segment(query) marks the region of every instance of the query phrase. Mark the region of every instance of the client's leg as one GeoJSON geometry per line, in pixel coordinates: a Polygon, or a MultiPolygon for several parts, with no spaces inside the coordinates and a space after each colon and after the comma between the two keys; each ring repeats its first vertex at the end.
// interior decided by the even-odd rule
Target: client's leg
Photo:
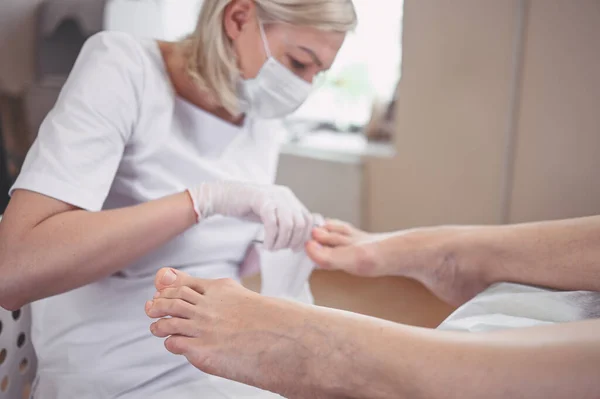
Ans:
{"type": "Polygon", "coordinates": [[[163,269],[157,273],[156,283],[157,293],[152,301],[146,303],[146,313],[152,318],[162,318],[151,325],[151,332],[158,337],[169,337],[165,343],[166,348],[173,353],[183,355],[195,366],[205,372],[273,391],[292,398],[321,397],[312,390],[318,385],[322,388],[327,385],[332,397],[349,386],[348,377],[338,370],[326,367],[330,360],[335,360],[334,364],[343,358],[350,362],[354,348],[338,347],[351,326],[346,319],[337,312],[261,296],[248,290],[231,280],[201,280],[171,269],[163,269]]]}

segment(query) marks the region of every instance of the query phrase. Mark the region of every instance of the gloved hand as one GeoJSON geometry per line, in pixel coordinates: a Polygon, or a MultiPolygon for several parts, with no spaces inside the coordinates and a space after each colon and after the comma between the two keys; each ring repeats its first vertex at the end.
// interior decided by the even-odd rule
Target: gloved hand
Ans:
{"type": "Polygon", "coordinates": [[[216,214],[262,223],[265,229],[264,247],[268,250],[275,251],[287,248],[300,249],[310,237],[313,226],[313,216],[287,187],[272,185],[257,185],[239,182],[206,182],[188,190],[191,197],[199,222],[204,219],[216,214]]]}

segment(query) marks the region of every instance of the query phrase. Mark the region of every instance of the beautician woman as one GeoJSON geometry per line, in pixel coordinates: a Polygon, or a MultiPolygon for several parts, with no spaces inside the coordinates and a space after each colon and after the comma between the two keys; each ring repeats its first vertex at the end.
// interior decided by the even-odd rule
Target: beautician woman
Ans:
{"type": "MultiPolygon", "coordinates": [[[[177,399],[241,397],[205,375],[204,391],[185,391],[186,382],[198,383],[198,371],[182,357],[174,357],[150,334],[142,305],[154,292],[153,279],[158,268],[169,266],[203,278],[238,278],[240,265],[259,223],[265,225],[267,249],[302,248],[312,228],[312,216],[288,188],[273,186],[280,140],[275,120],[298,109],[310,93],[313,79],[330,67],[347,34],[357,23],[352,0],[209,0],[203,4],[196,31],[186,39],[176,43],[141,40],[122,33],[105,32],[88,39],[55,106],[44,121],[11,193],[12,198],[0,226],[0,306],[11,310],[33,302],[33,340],[39,359],[38,377],[34,385],[35,399],[94,398],[146,398],[181,387],[177,399]]],[[[243,397],[272,397],[258,390],[243,397]]]]}

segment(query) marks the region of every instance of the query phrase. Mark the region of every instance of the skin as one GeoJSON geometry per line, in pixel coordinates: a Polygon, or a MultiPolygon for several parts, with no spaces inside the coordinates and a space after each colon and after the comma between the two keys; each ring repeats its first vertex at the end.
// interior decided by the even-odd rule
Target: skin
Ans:
{"type": "Polygon", "coordinates": [[[597,377],[597,368],[600,363],[600,320],[478,334],[421,329],[358,315],[261,296],[230,280],[202,280],[172,269],[162,269],[157,275],[155,283],[158,291],[153,299],[146,303],[146,312],[150,318],[160,318],[149,327],[156,337],[166,337],[165,346],[172,353],[185,356],[189,362],[202,371],[272,391],[289,398],[370,398],[374,399],[521,398],[596,398],[600,396],[600,383],[597,377]]]}
{"type": "Polygon", "coordinates": [[[444,227],[423,228],[380,235],[371,235],[338,221],[329,221],[326,226],[313,232],[314,240],[307,245],[307,253],[321,268],[344,271],[361,276],[403,276],[413,278],[421,282],[442,299],[459,306],[492,284],[500,282],[510,282],[541,286],[563,290],[581,290],[600,291],[600,215],[573,219],[502,226],[444,227]]]}
{"type": "MultiPolygon", "coordinates": [[[[169,337],[164,344],[172,353],[184,355],[194,365],[203,371],[271,390],[291,398],[461,398],[600,397],[600,385],[595,375],[600,359],[600,320],[481,334],[470,334],[420,329],[357,315],[259,296],[230,281],[210,282],[163,270],[156,278],[157,296],[146,304],[147,315],[160,319],[152,324],[151,330],[157,337],[169,337]]],[[[568,220],[500,226],[424,228],[385,234],[369,234],[340,221],[331,220],[313,231],[313,240],[306,245],[308,255],[324,269],[341,270],[360,276],[407,276],[421,281],[440,297],[458,306],[494,283],[505,281],[544,286],[564,290],[600,290],[600,216],[568,220]]]]}
{"type": "MultiPolygon", "coordinates": [[[[4,276],[0,282],[0,307],[15,310],[30,302],[69,291],[113,274],[180,234],[195,224],[195,216],[190,198],[185,192],[126,208],[97,212],[88,212],[61,201],[28,190],[16,190],[0,225],[0,273],[4,276]],[[154,231],[149,237],[147,231],[154,231]]],[[[308,81],[331,65],[345,37],[342,33],[319,31],[309,28],[270,23],[266,33],[273,56],[308,81]],[[309,48],[321,60],[319,65],[299,47],[309,48]]],[[[255,77],[267,58],[259,32],[255,3],[250,0],[234,0],[228,5],[224,18],[224,27],[234,46],[242,75],[247,78],[255,77]]],[[[228,114],[211,93],[200,91],[184,70],[185,56],[179,44],[162,42],[160,48],[172,83],[178,95],[200,108],[232,123],[241,123],[241,117],[228,114]]]]}

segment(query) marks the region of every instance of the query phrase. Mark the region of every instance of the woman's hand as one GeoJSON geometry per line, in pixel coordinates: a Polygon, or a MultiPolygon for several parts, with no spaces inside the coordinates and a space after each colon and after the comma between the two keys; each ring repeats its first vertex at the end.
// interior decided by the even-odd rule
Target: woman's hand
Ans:
{"type": "Polygon", "coordinates": [[[313,226],[313,216],[307,209],[287,187],[272,185],[257,185],[239,182],[222,182],[207,182],[189,190],[199,220],[204,219],[216,214],[262,223],[265,228],[264,246],[268,250],[279,250],[287,248],[300,249],[310,237],[310,232],[313,226]]]}

